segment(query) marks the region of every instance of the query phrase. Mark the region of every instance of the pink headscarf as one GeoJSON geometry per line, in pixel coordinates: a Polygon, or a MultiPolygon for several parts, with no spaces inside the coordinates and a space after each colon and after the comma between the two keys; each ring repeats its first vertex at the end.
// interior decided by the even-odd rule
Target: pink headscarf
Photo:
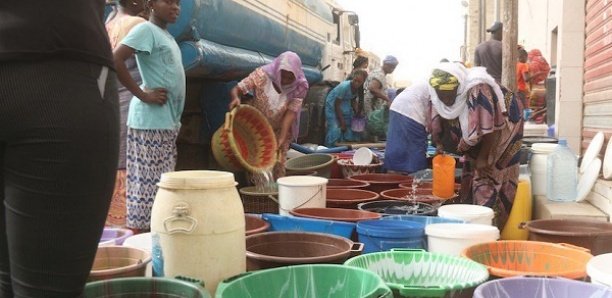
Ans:
{"type": "Polygon", "coordinates": [[[286,51],[278,56],[270,63],[263,66],[262,68],[275,85],[281,88],[287,95],[288,100],[296,98],[304,99],[308,90],[309,86],[302,68],[302,64],[301,60],[297,54],[290,51],[286,51]],[[291,85],[281,85],[281,70],[285,70],[293,73],[296,79],[291,85]]]}

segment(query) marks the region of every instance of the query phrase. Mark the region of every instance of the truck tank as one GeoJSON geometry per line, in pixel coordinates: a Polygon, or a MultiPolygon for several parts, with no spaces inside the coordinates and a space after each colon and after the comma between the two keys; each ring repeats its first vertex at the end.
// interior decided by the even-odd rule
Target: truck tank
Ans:
{"type": "MultiPolygon", "coordinates": [[[[321,72],[315,68],[320,65],[326,40],[324,34],[311,29],[309,25],[331,25],[333,21],[331,10],[323,0],[270,0],[266,1],[256,0],[181,0],[181,13],[176,23],[171,25],[168,29],[182,46],[186,71],[189,76],[205,78],[212,72],[206,68],[212,65],[217,68],[213,73],[224,71],[221,67],[229,61],[234,65],[245,63],[241,68],[248,72],[268,61],[270,57],[274,57],[287,50],[296,52],[301,58],[307,72],[321,72]],[[201,54],[207,52],[214,53],[216,57],[203,59],[201,54]],[[232,59],[239,58],[240,63],[232,59]]],[[[233,77],[227,74],[222,78],[228,80],[244,77],[244,72],[240,71],[233,77]]],[[[311,73],[309,77],[311,84],[318,76],[311,73]]]]}

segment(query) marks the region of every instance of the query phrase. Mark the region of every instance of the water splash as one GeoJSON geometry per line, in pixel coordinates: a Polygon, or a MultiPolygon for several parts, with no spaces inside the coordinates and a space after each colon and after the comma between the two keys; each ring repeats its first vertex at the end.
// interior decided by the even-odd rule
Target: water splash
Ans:
{"type": "Polygon", "coordinates": [[[274,180],[273,169],[269,168],[270,169],[261,169],[257,172],[252,173],[251,179],[254,185],[255,185],[256,191],[261,193],[276,192],[277,190],[277,185],[274,180]]]}

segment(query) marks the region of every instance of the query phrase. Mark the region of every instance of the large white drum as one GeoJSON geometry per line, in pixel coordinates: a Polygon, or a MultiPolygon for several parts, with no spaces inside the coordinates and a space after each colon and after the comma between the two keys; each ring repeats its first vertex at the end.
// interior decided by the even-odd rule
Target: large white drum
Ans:
{"type": "Polygon", "coordinates": [[[179,275],[200,279],[205,282],[206,287],[213,297],[218,283],[224,279],[246,271],[245,226],[244,211],[238,192],[235,187],[236,183],[232,173],[217,171],[181,171],[162,174],[152,211],[151,233],[154,275],[172,277],[179,275]]]}

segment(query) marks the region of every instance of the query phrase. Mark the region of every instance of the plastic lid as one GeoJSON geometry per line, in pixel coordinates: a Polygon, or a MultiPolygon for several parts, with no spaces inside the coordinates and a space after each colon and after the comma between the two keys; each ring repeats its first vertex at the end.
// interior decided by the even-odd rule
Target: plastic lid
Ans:
{"type": "Polygon", "coordinates": [[[606,254],[602,254],[594,257],[587,263],[586,270],[587,274],[592,278],[590,279],[609,286],[612,286],[612,253],[608,253],[606,254]]]}
{"type": "Polygon", "coordinates": [[[533,143],[531,147],[531,151],[534,153],[549,153],[553,151],[558,145],[559,144],[551,143],[533,143]]]}
{"type": "Polygon", "coordinates": [[[327,185],[328,179],[320,177],[312,176],[290,176],[288,177],[284,177],[277,179],[277,184],[284,186],[306,186],[327,185]]]}
{"type": "Polygon", "coordinates": [[[233,173],[222,171],[178,171],[174,172],[163,173],[158,184],[159,188],[176,189],[207,189],[220,188],[233,187],[238,184],[235,182],[233,173]]]}
{"type": "Polygon", "coordinates": [[[478,205],[464,204],[451,204],[439,207],[438,212],[438,216],[443,217],[451,218],[468,219],[473,219],[479,217],[494,218],[494,212],[491,208],[483,206],[478,205]]]}
{"type": "Polygon", "coordinates": [[[481,239],[486,240],[499,239],[500,233],[498,228],[494,226],[480,224],[460,223],[440,223],[436,224],[430,224],[425,227],[425,234],[429,236],[458,239],[481,239]]]}
{"type": "Polygon", "coordinates": [[[567,140],[564,138],[559,138],[558,143],[560,145],[566,146],[567,144],[567,140]]]}
{"type": "Polygon", "coordinates": [[[356,165],[367,165],[371,164],[373,159],[373,155],[372,151],[368,148],[367,147],[363,147],[356,150],[352,158],[353,164],[356,165]]]}

